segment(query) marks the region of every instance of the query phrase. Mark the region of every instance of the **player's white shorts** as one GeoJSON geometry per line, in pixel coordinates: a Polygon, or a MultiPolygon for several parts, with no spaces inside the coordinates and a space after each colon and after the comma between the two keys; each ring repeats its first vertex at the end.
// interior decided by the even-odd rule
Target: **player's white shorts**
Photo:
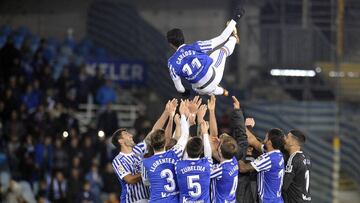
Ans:
{"type": "Polygon", "coordinates": [[[197,93],[202,94],[215,95],[219,95],[223,94],[223,88],[222,88],[218,86],[220,83],[222,79],[225,66],[225,63],[227,55],[226,51],[223,49],[219,49],[215,51],[209,56],[213,59],[213,63],[210,66],[207,73],[205,75],[199,82],[192,85],[192,87],[197,93]]]}

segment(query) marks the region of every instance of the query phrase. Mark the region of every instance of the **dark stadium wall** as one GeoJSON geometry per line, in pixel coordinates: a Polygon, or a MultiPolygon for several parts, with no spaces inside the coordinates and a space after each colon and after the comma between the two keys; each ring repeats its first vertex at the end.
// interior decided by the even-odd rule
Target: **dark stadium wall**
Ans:
{"type": "Polygon", "coordinates": [[[38,35],[46,37],[65,38],[68,34],[68,30],[72,28],[74,39],[82,39],[86,34],[86,19],[87,9],[92,0],[78,0],[74,1],[66,0],[53,0],[49,1],[43,0],[28,0],[24,1],[20,0],[4,0],[0,2],[0,25],[9,25],[15,29],[20,26],[27,26],[31,32],[38,35]]]}

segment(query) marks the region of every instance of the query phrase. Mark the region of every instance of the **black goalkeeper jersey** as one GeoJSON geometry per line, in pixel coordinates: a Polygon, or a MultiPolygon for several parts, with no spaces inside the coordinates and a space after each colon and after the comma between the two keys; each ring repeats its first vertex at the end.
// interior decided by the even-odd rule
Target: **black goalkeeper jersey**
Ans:
{"type": "Polygon", "coordinates": [[[284,203],[307,203],[311,202],[310,183],[311,167],[311,163],[310,158],[301,151],[298,151],[291,154],[287,162],[283,183],[282,193],[284,201],[284,203]]]}

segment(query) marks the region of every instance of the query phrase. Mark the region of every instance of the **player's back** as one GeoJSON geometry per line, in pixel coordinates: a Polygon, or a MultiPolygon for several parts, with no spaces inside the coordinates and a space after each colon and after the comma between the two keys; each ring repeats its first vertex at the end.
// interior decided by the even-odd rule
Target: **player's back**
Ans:
{"type": "Polygon", "coordinates": [[[222,162],[218,167],[220,168],[221,172],[221,174],[220,174],[212,180],[212,191],[213,193],[212,198],[215,200],[211,202],[218,203],[235,203],[236,201],[236,191],[238,183],[238,172],[239,170],[238,163],[235,157],[233,159],[222,162]]]}
{"type": "Polygon", "coordinates": [[[204,77],[213,61],[206,52],[204,48],[202,48],[200,44],[197,42],[192,44],[185,44],[179,47],[177,51],[169,58],[168,63],[169,68],[171,73],[174,72],[179,76],[186,79],[191,83],[197,83],[200,79],[204,77]]]}
{"type": "Polygon", "coordinates": [[[204,157],[204,158],[181,160],[176,163],[176,171],[178,183],[180,194],[180,202],[185,203],[210,203],[210,196],[209,192],[210,186],[210,177],[212,161],[209,159],[204,157]]]}
{"type": "Polygon", "coordinates": [[[300,151],[290,156],[287,164],[285,173],[293,173],[293,180],[286,191],[283,191],[284,202],[287,203],[299,202],[302,203],[307,203],[311,202],[310,183],[311,167],[311,163],[310,159],[307,155],[300,151]]]}
{"type": "Polygon", "coordinates": [[[262,200],[263,203],[283,203],[283,200],[281,195],[281,191],[283,182],[284,172],[284,161],[282,153],[279,150],[276,150],[266,153],[261,156],[265,158],[269,157],[271,162],[271,166],[270,170],[265,171],[261,171],[258,175],[258,185],[259,195],[262,200]]]}
{"type": "Polygon", "coordinates": [[[181,153],[171,149],[171,150],[156,154],[148,158],[143,160],[143,165],[146,170],[147,179],[149,180],[150,184],[150,202],[162,202],[166,201],[173,202],[178,202],[178,196],[179,192],[175,172],[175,162],[180,158],[181,153]]]}

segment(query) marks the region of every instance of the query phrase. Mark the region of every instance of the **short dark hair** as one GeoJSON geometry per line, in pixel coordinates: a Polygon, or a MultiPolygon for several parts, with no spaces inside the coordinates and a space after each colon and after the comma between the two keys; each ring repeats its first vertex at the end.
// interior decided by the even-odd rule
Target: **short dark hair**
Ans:
{"type": "Polygon", "coordinates": [[[284,135],[283,131],[277,128],[274,128],[268,131],[268,141],[269,139],[272,143],[272,147],[275,149],[279,149],[279,150],[283,148],[284,144],[284,135]]]}
{"type": "Polygon", "coordinates": [[[236,154],[238,150],[238,146],[235,140],[235,139],[228,135],[229,134],[224,133],[224,134],[220,136],[224,137],[222,138],[222,142],[220,147],[221,153],[223,158],[228,159],[229,159],[233,158],[236,154]]]}
{"type": "Polygon", "coordinates": [[[150,133],[150,140],[152,148],[156,151],[162,150],[165,146],[166,142],[165,135],[165,131],[162,129],[157,129],[150,133]]]}
{"type": "Polygon", "coordinates": [[[177,47],[178,47],[183,44],[184,44],[185,41],[183,33],[181,29],[175,28],[170,30],[167,33],[167,41],[173,45],[177,47]]]}
{"type": "Polygon", "coordinates": [[[300,145],[304,144],[306,140],[305,134],[302,131],[295,129],[291,130],[290,131],[290,132],[297,141],[299,144],[300,145]]]}
{"type": "Polygon", "coordinates": [[[187,143],[186,147],[186,151],[189,157],[192,158],[197,158],[201,156],[203,152],[204,148],[203,144],[203,140],[199,137],[192,137],[187,143]]]}
{"type": "Polygon", "coordinates": [[[173,138],[171,138],[167,144],[166,143],[165,150],[168,150],[175,146],[177,144],[177,140],[173,138]]]}
{"type": "Polygon", "coordinates": [[[118,141],[118,140],[122,138],[122,132],[126,132],[127,130],[125,128],[121,128],[117,130],[113,133],[111,140],[112,144],[117,148],[121,150],[121,146],[118,141]]]}

